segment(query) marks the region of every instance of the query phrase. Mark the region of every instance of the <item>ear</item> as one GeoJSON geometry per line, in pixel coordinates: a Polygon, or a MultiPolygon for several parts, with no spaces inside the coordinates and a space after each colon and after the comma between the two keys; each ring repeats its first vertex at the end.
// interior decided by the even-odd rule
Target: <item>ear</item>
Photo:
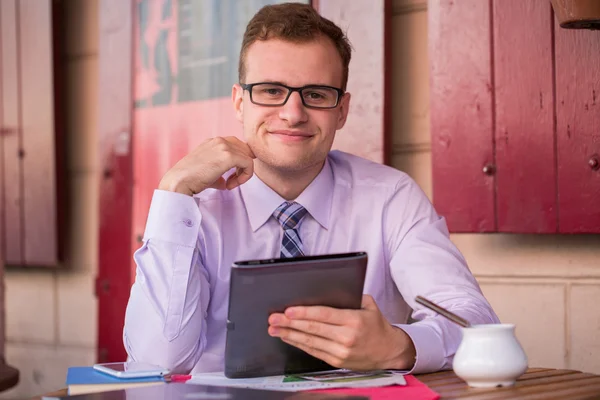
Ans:
{"type": "Polygon", "coordinates": [[[238,121],[243,122],[243,101],[244,91],[240,85],[236,83],[232,88],[232,100],[235,111],[236,117],[238,121]]]}
{"type": "Polygon", "coordinates": [[[338,108],[339,110],[339,116],[336,129],[338,130],[342,129],[346,122],[349,110],[351,95],[350,93],[346,92],[340,100],[340,104],[338,108]]]}

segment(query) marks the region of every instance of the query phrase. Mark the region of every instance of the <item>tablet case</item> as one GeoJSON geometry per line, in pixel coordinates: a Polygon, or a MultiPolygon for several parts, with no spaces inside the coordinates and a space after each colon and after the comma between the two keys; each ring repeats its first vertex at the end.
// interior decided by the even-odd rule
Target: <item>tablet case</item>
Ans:
{"type": "Polygon", "coordinates": [[[270,314],[284,311],[287,307],[299,305],[321,305],[343,309],[360,309],[367,265],[367,254],[363,252],[319,256],[235,262],[231,270],[229,302],[225,356],[225,375],[229,378],[243,378],[301,373],[334,369],[332,366],[268,334],[268,318],[270,314]]]}

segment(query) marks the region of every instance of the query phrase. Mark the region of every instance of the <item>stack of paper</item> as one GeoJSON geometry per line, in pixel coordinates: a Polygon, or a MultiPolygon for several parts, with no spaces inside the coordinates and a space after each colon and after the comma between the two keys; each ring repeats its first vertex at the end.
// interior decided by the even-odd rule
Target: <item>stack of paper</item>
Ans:
{"type": "Polygon", "coordinates": [[[222,372],[196,374],[185,383],[194,384],[261,389],[287,391],[298,391],[339,388],[368,388],[407,384],[402,372],[384,371],[357,372],[346,370],[335,370],[331,371],[305,374],[272,376],[256,378],[238,379],[227,379],[222,372]]]}

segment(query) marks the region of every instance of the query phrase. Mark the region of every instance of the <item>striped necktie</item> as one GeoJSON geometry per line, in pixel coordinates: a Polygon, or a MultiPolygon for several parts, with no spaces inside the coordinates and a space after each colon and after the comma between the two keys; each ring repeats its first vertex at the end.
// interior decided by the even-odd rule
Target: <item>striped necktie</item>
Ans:
{"type": "Polygon", "coordinates": [[[273,215],[279,222],[282,226],[284,231],[281,248],[280,258],[285,258],[303,256],[304,254],[302,250],[302,242],[298,233],[297,227],[308,211],[302,206],[295,202],[284,202],[274,211],[273,215]]]}

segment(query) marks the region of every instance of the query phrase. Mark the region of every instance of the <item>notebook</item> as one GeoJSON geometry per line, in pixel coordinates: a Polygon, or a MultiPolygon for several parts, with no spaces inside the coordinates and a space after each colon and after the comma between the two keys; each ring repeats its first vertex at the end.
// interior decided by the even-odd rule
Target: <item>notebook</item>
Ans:
{"type": "Polygon", "coordinates": [[[106,392],[82,394],[74,396],[42,397],[42,400],[162,400],[203,400],[207,399],[214,400],[368,400],[368,397],[343,394],[334,394],[299,392],[266,391],[254,389],[193,385],[181,383],[171,383],[149,387],[140,387],[106,392]]]}
{"type": "Polygon", "coordinates": [[[133,387],[139,387],[157,385],[165,383],[164,379],[160,377],[132,378],[124,379],[116,378],[98,371],[89,366],[68,367],[66,382],[69,394],[72,395],[122,389],[133,387]]]}

